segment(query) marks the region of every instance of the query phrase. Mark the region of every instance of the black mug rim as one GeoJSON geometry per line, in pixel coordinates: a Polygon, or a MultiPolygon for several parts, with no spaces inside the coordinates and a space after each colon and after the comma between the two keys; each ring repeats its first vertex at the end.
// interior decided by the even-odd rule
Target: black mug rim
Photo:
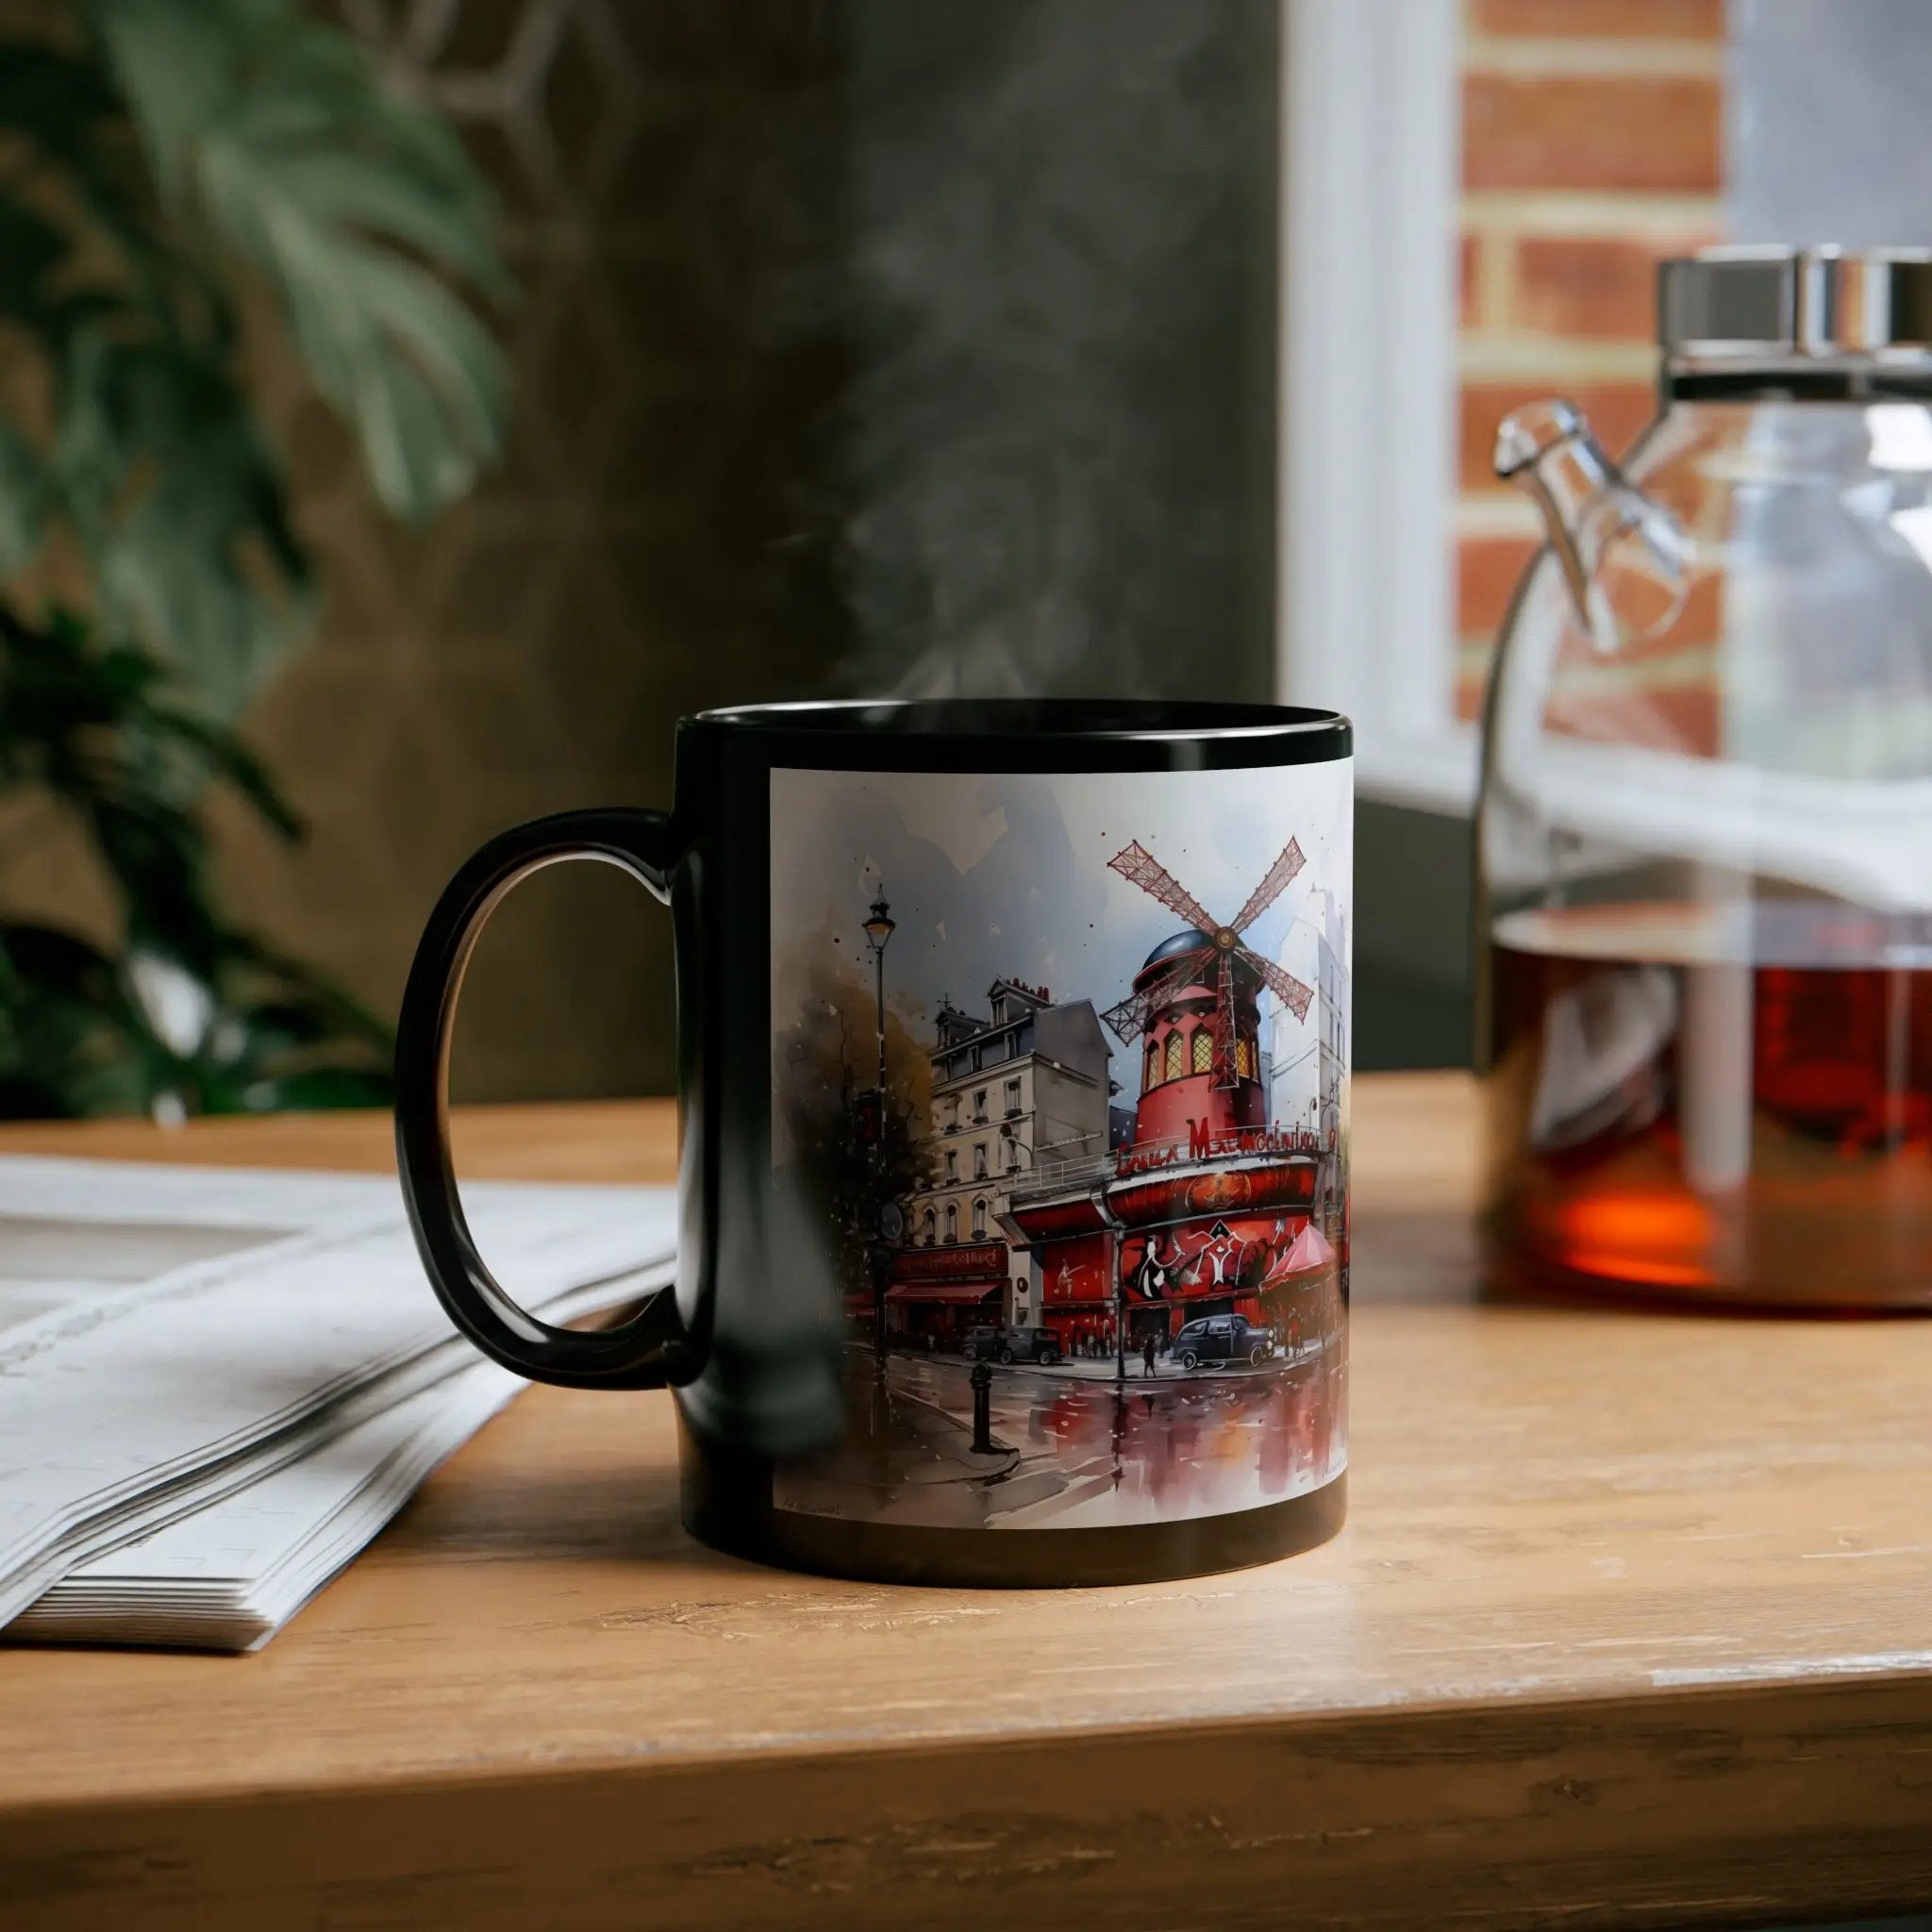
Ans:
{"type": "Polygon", "coordinates": [[[886,731],[924,735],[1018,735],[1093,739],[1198,738],[1321,732],[1349,722],[1335,710],[1257,702],[1184,699],[1099,698],[943,697],[940,698],[863,698],[774,702],[716,708],[695,714],[698,724],[790,732],[808,730],[845,733],[886,731]]]}
{"type": "Polygon", "coordinates": [[[946,769],[958,758],[967,769],[974,760],[1048,770],[1059,763],[1103,769],[1111,764],[1240,765],[1329,761],[1353,755],[1352,724],[1332,709],[1214,699],[949,698],[857,699],[746,705],[708,710],[683,720],[678,733],[759,744],[774,765],[807,753],[808,762],[841,765],[908,761],[946,769]]]}

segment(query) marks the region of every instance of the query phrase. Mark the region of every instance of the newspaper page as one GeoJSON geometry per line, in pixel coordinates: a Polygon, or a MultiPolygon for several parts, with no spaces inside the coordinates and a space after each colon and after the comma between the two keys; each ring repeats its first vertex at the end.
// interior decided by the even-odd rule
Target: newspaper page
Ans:
{"type": "MultiPolygon", "coordinates": [[[[265,1642],[354,1557],[404,1505],[431,1472],[525,1386],[521,1378],[465,1351],[458,1366],[431,1386],[320,1441],[288,1464],[74,1569],[16,1619],[7,1634],[17,1641],[144,1644],[231,1651],[254,1650],[265,1642]]],[[[669,1264],[571,1291],[543,1307],[547,1318],[561,1323],[628,1305],[670,1279],[669,1264]]]]}
{"type": "MultiPolygon", "coordinates": [[[[325,1418],[343,1428],[376,1414],[475,1357],[454,1334],[424,1278],[393,1179],[18,1158],[0,1159],[0,1625],[92,1556],[291,1461],[314,1443],[325,1418]]],[[[675,1248],[671,1190],[494,1185],[465,1189],[465,1207],[478,1244],[508,1289],[532,1307],[667,1262],[675,1248]]]]}

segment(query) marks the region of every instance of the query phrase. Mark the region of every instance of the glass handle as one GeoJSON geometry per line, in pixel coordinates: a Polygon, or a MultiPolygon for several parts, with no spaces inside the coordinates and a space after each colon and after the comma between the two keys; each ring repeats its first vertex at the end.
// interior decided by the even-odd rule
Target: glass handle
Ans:
{"type": "Polygon", "coordinates": [[[1598,650],[1607,653],[1629,641],[1655,636],[1670,626],[1683,608],[1690,580],[1690,542],[1674,514],[1631,484],[1600,446],[1581,411],[1560,397],[1530,405],[1506,418],[1498,430],[1493,464],[1498,476],[1522,487],[1537,505],[1580,625],[1598,650]]]}

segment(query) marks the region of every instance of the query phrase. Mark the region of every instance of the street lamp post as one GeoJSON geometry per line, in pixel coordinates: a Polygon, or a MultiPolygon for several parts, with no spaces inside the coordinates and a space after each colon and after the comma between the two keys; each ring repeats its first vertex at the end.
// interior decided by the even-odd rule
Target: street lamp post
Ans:
{"type": "MultiPolygon", "coordinates": [[[[885,1169],[886,1074],[886,1044],[883,991],[883,963],[885,948],[895,927],[883,894],[872,903],[863,928],[875,963],[875,994],[876,1060],[874,1128],[874,1170],[883,1179],[885,1169]]],[[[883,1239],[874,1251],[874,1380],[883,1388],[887,1350],[887,1283],[890,1273],[890,1257],[883,1239]]],[[[894,1204],[881,1202],[878,1208],[880,1235],[886,1231],[886,1209],[894,1204]]]]}
{"type": "Polygon", "coordinates": [[[876,1029],[875,1123],[874,1159],[883,1168],[886,1074],[886,1041],[883,992],[883,962],[886,946],[896,925],[890,916],[887,902],[882,895],[873,903],[863,928],[875,961],[876,983],[875,1024],[876,1029]]]}

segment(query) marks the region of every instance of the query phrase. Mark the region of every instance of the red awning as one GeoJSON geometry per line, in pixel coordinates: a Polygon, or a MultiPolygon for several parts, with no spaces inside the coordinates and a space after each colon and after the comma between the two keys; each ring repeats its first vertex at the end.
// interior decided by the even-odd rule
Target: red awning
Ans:
{"type": "Polygon", "coordinates": [[[890,1289],[887,1297],[888,1303],[898,1304],[913,1303],[973,1306],[999,1294],[1004,1285],[1002,1281],[990,1283],[925,1282],[897,1284],[890,1289]]]}

